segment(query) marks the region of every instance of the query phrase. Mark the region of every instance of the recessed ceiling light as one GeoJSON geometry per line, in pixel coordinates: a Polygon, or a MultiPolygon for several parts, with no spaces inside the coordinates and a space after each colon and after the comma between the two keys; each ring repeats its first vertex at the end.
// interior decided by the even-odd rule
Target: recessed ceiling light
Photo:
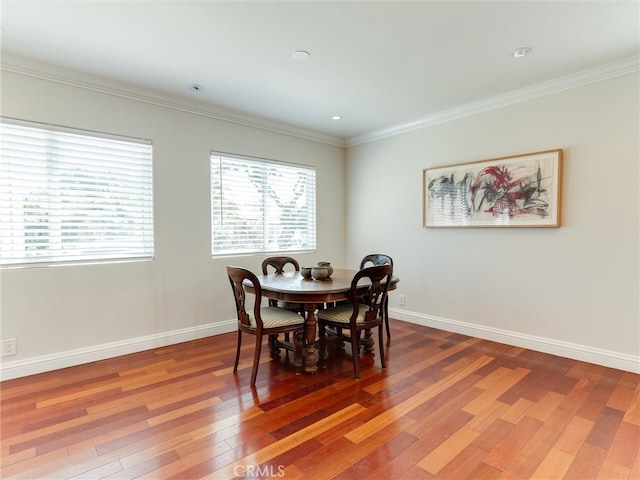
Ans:
{"type": "Polygon", "coordinates": [[[292,57],[296,60],[304,61],[310,58],[310,53],[306,51],[300,50],[293,52],[292,57]]]}
{"type": "Polygon", "coordinates": [[[336,115],[332,116],[332,119],[335,120],[341,120],[342,118],[343,117],[339,115],[336,115]]]}
{"type": "Polygon", "coordinates": [[[190,91],[196,92],[200,92],[204,90],[204,88],[202,85],[196,84],[192,84],[188,87],[190,91]]]}
{"type": "Polygon", "coordinates": [[[526,55],[532,52],[532,48],[528,47],[520,47],[511,52],[511,55],[516,58],[524,57],[526,55]]]}

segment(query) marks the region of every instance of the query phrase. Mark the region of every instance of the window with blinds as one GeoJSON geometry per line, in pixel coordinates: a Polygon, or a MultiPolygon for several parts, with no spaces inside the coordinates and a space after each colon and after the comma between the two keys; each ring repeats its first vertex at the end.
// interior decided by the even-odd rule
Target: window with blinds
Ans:
{"type": "Polygon", "coordinates": [[[313,168],[212,152],[211,159],[212,255],[250,253],[300,251],[313,251],[316,247],[316,176],[313,168]]]}
{"type": "Polygon", "coordinates": [[[0,125],[0,263],[4,266],[149,259],[153,257],[152,145],[148,141],[110,136],[50,126],[3,119],[0,125]]]}

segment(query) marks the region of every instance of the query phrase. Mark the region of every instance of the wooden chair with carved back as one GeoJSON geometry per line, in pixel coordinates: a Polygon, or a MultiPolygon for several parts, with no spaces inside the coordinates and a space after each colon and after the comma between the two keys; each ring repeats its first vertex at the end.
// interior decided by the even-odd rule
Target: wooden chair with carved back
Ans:
{"type": "MultiPolygon", "coordinates": [[[[293,311],[272,306],[262,307],[262,290],[258,279],[255,274],[245,268],[233,266],[227,266],[227,271],[234,297],[238,323],[237,348],[233,372],[237,374],[243,333],[247,333],[256,336],[256,340],[251,378],[251,386],[255,385],[261,352],[263,337],[268,336],[271,344],[273,336],[282,333],[294,333],[294,343],[278,342],[278,346],[294,352],[296,363],[301,362],[303,338],[304,318],[293,311]],[[248,298],[244,282],[248,282],[252,285],[254,293],[252,303],[248,298]]],[[[273,346],[271,352],[274,357],[273,346]]]]}
{"type": "MultiPolygon", "coordinates": [[[[360,269],[364,268],[370,263],[375,266],[384,265],[391,265],[393,268],[393,261],[391,257],[387,255],[383,254],[369,254],[362,258],[360,265],[360,269]]],[[[384,318],[386,330],[387,337],[389,340],[391,336],[390,331],[388,308],[388,296],[384,306],[384,318]]]]}
{"type": "MultiPolygon", "coordinates": [[[[286,256],[272,256],[264,259],[261,266],[262,272],[265,276],[269,273],[270,267],[273,269],[275,274],[282,274],[289,269],[288,266],[292,266],[294,271],[299,272],[300,270],[299,262],[292,257],[286,256]]],[[[281,301],[274,299],[269,299],[269,305],[271,306],[288,309],[296,312],[302,314],[303,310],[302,306],[298,304],[281,301]]],[[[271,345],[275,344],[277,340],[277,335],[271,339],[271,345]]],[[[289,341],[290,339],[289,333],[285,333],[285,341],[289,341]]]]}
{"type": "Polygon", "coordinates": [[[335,341],[340,342],[347,339],[351,344],[353,361],[354,377],[359,380],[359,360],[360,332],[365,330],[365,338],[362,342],[371,341],[371,329],[378,327],[378,340],[382,369],[386,368],[383,340],[382,326],[384,322],[384,306],[387,299],[388,289],[392,276],[393,267],[388,264],[369,267],[359,270],[352,279],[350,293],[350,303],[343,303],[318,312],[318,317],[320,352],[320,358],[325,362],[327,355],[327,327],[334,327],[338,337],[335,341]],[[345,329],[349,331],[348,336],[344,334],[345,329]],[[367,284],[364,292],[362,284],[367,284]]]}
{"type": "MultiPolygon", "coordinates": [[[[273,268],[275,274],[282,274],[287,270],[287,266],[291,265],[295,271],[299,272],[300,270],[299,262],[292,257],[284,256],[275,256],[271,257],[268,257],[264,259],[261,266],[263,275],[267,275],[269,272],[269,267],[273,268]]],[[[281,308],[285,308],[300,311],[300,306],[295,304],[288,304],[285,302],[279,302],[274,299],[269,299],[269,304],[272,306],[277,306],[281,308]]]]}

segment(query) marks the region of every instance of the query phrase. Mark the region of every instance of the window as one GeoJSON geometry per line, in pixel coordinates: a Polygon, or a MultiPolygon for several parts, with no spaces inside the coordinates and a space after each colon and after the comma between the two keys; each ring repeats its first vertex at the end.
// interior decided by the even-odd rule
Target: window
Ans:
{"type": "Polygon", "coordinates": [[[150,259],[153,255],[152,162],[152,148],[150,142],[3,119],[0,125],[0,259],[3,266],[116,260],[150,259]]]}
{"type": "Polygon", "coordinates": [[[212,255],[248,253],[316,250],[315,169],[307,167],[212,152],[211,158],[212,238],[212,255]]]}

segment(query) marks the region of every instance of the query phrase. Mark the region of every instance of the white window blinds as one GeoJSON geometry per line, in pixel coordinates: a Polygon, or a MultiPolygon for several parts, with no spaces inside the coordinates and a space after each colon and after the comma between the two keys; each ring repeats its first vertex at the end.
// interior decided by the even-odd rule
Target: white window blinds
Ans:
{"type": "Polygon", "coordinates": [[[1,161],[0,166],[0,261],[5,266],[10,265],[94,261],[145,259],[153,257],[152,145],[148,141],[127,139],[3,119],[0,128],[1,161]]]}
{"type": "Polygon", "coordinates": [[[315,168],[280,163],[252,158],[245,158],[213,152],[211,157],[212,239],[212,255],[316,250],[316,187],[315,168]]]}

